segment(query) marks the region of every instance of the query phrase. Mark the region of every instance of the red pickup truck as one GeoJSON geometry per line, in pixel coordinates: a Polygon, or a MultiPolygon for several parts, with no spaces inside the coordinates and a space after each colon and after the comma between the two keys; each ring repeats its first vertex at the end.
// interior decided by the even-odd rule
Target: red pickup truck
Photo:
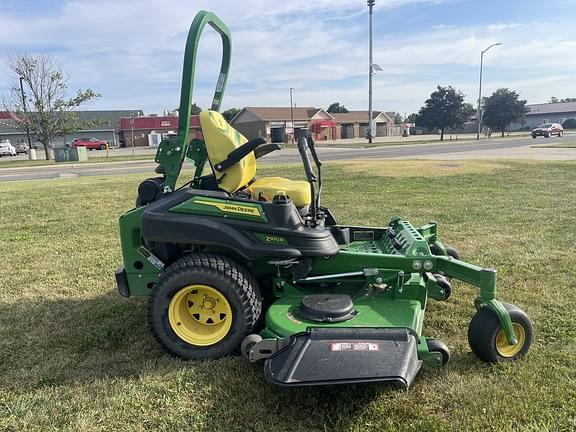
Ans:
{"type": "Polygon", "coordinates": [[[104,150],[108,148],[108,142],[104,140],[93,138],[75,138],[72,144],[76,147],[85,147],[90,150],[104,150]]]}

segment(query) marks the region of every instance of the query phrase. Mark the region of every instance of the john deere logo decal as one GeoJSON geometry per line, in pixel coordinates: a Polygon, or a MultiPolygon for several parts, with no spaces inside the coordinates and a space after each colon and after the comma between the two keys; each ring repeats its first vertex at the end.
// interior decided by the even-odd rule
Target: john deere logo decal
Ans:
{"type": "Polygon", "coordinates": [[[266,223],[268,220],[260,205],[255,203],[245,203],[237,201],[227,201],[206,197],[192,197],[192,198],[177,205],[169,209],[173,212],[196,214],[219,217],[226,217],[254,222],[266,223]]]}
{"type": "Polygon", "coordinates": [[[201,200],[195,200],[194,203],[197,204],[212,206],[217,208],[225,213],[233,213],[259,217],[261,214],[260,209],[257,207],[248,206],[232,204],[228,203],[207,201],[201,200]]]}
{"type": "Polygon", "coordinates": [[[261,215],[260,214],[260,212],[258,208],[253,207],[249,207],[237,205],[224,204],[221,208],[224,212],[228,212],[237,213],[247,214],[257,216],[261,215]]]}

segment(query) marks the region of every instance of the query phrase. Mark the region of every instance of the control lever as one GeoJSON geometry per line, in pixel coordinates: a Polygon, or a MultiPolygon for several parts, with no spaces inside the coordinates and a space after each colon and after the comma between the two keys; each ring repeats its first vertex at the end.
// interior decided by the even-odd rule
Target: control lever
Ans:
{"type": "Polygon", "coordinates": [[[314,141],[312,137],[308,136],[306,139],[309,148],[313,158],[316,165],[317,171],[318,186],[316,196],[313,196],[314,204],[314,208],[316,213],[316,218],[317,220],[319,215],[323,220],[324,215],[321,209],[321,204],[320,202],[322,190],[322,172],[321,168],[322,164],[317,154],[314,141]]]}
{"type": "Polygon", "coordinates": [[[308,141],[306,137],[307,133],[307,129],[301,129],[298,138],[297,146],[302,160],[307,178],[310,185],[311,201],[310,211],[309,214],[311,218],[311,223],[314,228],[317,225],[318,211],[315,189],[315,183],[317,180],[316,175],[313,170],[310,161],[308,154],[308,141]]]}
{"type": "Polygon", "coordinates": [[[311,165],[307,150],[308,144],[306,138],[302,137],[298,137],[298,149],[302,159],[305,171],[307,177],[309,182],[316,182],[316,176],[313,171],[311,165]]]}
{"type": "Polygon", "coordinates": [[[322,163],[318,156],[313,138],[309,135],[307,138],[308,149],[309,148],[315,163],[318,168],[322,167],[322,163]]]}

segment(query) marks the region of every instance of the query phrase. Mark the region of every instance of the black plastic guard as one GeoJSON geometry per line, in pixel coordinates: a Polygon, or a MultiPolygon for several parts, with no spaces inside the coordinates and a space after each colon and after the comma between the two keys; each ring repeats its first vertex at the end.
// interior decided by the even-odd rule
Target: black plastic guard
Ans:
{"type": "Polygon", "coordinates": [[[418,359],[416,338],[405,328],[312,328],[306,332],[293,335],[288,345],[265,361],[265,378],[269,383],[285,386],[307,386],[380,382],[393,384],[405,388],[409,387],[420,368],[422,362],[418,359]]]}

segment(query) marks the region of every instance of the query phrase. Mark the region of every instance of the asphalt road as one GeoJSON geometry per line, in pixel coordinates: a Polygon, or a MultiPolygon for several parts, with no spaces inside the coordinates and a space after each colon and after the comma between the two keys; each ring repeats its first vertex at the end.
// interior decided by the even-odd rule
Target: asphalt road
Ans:
{"type": "MultiPolygon", "coordinates": [[[[576,149],[569,149],[534,148],[533,145],[573,141],[568,137],[537,141],[530,138],[516,138],[494,139],[479,141],[470,141],[427,144],[400,145],[366,148],[341,148],[319,147],[318,150],[322,161],[331,161],[357,159],[522,159],[563,160],[576,159],[576,149]]],[[[13,181],[72,177],[83,176],[100,176],[139,173],[148,173],[152,176],[156,163],[149,161],[129,161],[91,164],[71,164],[30,167],[0,168],[0,181],[13,181]]],[[[285,163],[300,162],[300,157],[296,149],[290,148],[269,155],[263,158],[261,162],[272,163],[285,163]]]]}

